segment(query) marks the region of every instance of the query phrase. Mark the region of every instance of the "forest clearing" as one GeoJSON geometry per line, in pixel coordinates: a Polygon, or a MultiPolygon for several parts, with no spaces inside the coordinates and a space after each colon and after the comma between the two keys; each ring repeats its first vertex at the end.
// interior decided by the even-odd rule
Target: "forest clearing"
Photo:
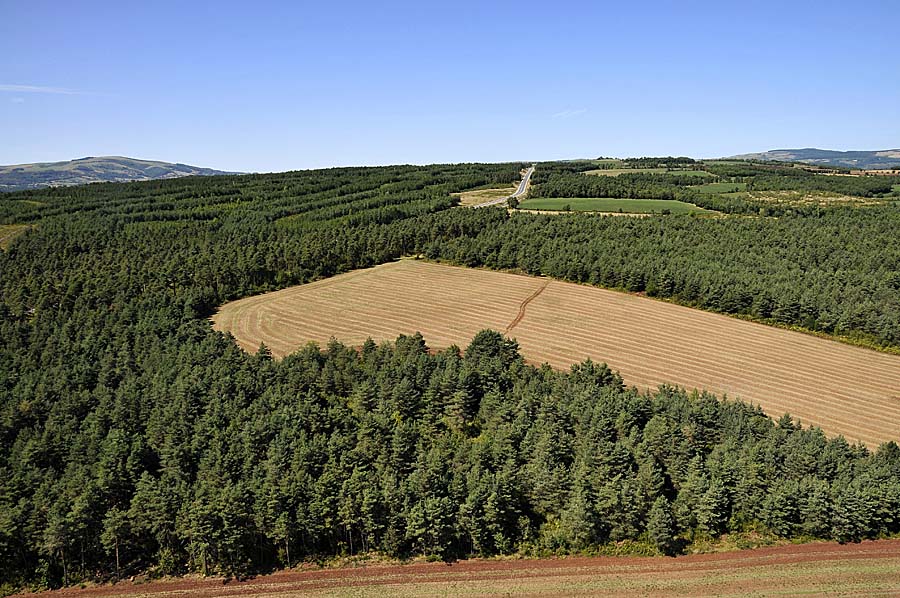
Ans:
{"type": "Polygon", "coordinates": [[[453,194],[459,198],[460,202],[460,206],[466,207],[480,204],[485,202],[510,196],[516,191],[517,185],[507,186],[509,187],[495,188],[477,189],[453,194]]]}
{"type": "Polygon", "coordinates": [[[27,225],[13,224],[0,224],[0,249],[5,249],[11,243],[14,238],[25,231],[28,227],[27,225]]]}
{"type": "Polygon", "coordinates": [[[246,598],[257,596],[469,596],[502,595],[531,596],[726,596],[802,595],[894,595],[900,591],[900,540],[879,540],[846,545],[820,543],[763,548],[755,550],[684,556],[672,559],[648,557],[580,557],[531,560],[471,560],[452,563],[418,563],[402,565],[369,565],[333,569],[299,568],[251,578],[242,581],[195,577],[139,583],[124,582],[116,585],[56,591],[51,595],[75,598],[132,598],[188,594],[205,597],[241,595],[246,598]]]}
{"type": "Polygon", "coordinates": [[[757,404],[774,419],[788,412],[804,424],[820,426],[826,433],[865,443],[872,448],[900,436],[900,357],[621,292],[543,278],[403,260],[228,303],[213,318],[215,329],[232,333],[241,347],[253,353],[264,342],[276,357],[285,356],[311,341],[324,345],[333,337],[346,344],[361,345],[369,336],[377,341],[394,340],[398,334],[421,332],[430,347],[464,346],[480,329],[491,328],[516,339],[527,361],[564,369],[589,357],[619,371],[627,384],[649,389],[665,383],[694,388],[757,404]]]}

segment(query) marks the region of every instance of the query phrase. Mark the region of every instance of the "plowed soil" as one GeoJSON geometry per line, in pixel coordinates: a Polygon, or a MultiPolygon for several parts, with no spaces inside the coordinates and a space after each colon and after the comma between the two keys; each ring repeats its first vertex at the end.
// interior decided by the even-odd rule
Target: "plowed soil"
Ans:
{"type": "Polygon", "coordinates": [[[470,560],[451,564],[435,563],[311,570],[290,570],[240,581],[211,578],[186,578],[135,584],[129,582],[83,589],[70,589],[39,595],[71,598],[160,597],[191,596],[205,598],[224,596],[395,596],[402,597],[451,596],[769,596],[773,595],[848,596],[900,596],[900,540],[886,540],[847,545],[821,543],[672,558],[637,558],[613,557],[528,560],[470,560]]]}
{"type": "Polygon", "coordinates": [[[758,404],[773,418],[788,413],[829,433],[874,447],[887,440],[900,440],[900,357],[633,295],[541,278],[404,260],[225,304],[213,318],[215,329],[232,332],[241,347],[254,352],[263,341],[275,356],[287,355],[311,340],[324,344],[332,337],[351,345],[361,345],[369,336],[378,342],[421,331],[430,347],[465,346],[483,328],[506,331],[519,342],[522,354],[531,362],[565,368],[588,357],[618,370],[628,384],[650,389],[665,383],[704,390],[758,404]]]}

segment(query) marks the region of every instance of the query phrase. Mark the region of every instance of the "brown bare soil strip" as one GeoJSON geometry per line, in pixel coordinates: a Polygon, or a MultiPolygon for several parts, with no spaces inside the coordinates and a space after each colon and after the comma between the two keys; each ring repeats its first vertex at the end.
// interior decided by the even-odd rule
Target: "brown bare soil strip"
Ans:
{"type": "Polygon", "coordinates": [[[531,301],[532,301],[545,290],[549,283],[549,279],[545,284],[538,289],[522,302],[519,308],[519,311],[516,317],[505,329],[504,333],[507,334],[519,324],[524,317],[526,308],[531,301]]]}
{"type": "Polygon", "coordinates": [[[900,357],[794,332],[619,292],[534,277],[406,260],[396,262],[225,304],[213,318],[215,329],[232,332],[241,347],[254,352],[263,341],[279,358],[312,341],[325,345],[332,336],[349,345],[361,345],[369,336],[377,341],[394,340],[398,334],[422,333],[430,347],[464,346],[482,329],[506,330],[512,321],[523,356],[530,362],[564,369],[589,357],[620,372],[627,384],[649,389],[665,383],[704,390],[758,404],[774,418],[788,412],[807,425],[817,425],[830,435],[843,434],[848,440],[863,442],[873,448],[887,440],[900,440],[900,357]],[[518,318],[527,299],[528,318],[518,318]]]}
{"type": "Polygon", "coordinates": [[[202,598],[225,596],[486,596],[498,595],[545,596],[587,595],[592,596],[736,596],[791,595],[900,596],[900,540],[881,540],[848,545],[821,543],[669,558],[627,557],[564,558],[533,560],[469,560],[451,564],[437,563],[362,566],[342,569],[290,570],[240,581],[217,578],[187,578],[166,580],[137,585],[129,582],[83,589],[65,589],[51,594],[71,598],[155,597],[164,598],[187,595],[202,598]]]}

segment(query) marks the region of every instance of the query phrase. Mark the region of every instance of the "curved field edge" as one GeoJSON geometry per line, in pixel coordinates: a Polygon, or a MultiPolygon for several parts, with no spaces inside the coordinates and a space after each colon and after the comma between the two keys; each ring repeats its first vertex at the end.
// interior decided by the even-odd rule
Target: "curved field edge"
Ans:
{"type": "Polygon", "coordinates": [[[867,541],[857,544],[815,543],[673,557],[575,557],[532,559],[474,559],[451,563],[359,564],[337,568],[324,568],[308,565],[241,580],[215,577],[171,578],[144,583],[144,578],[116,584],[58,590],[52,594],[83,598],[189,594],[206,597],[238,594],[245,597],[268,595],[311,596],[372,596],[567,595],[664,596],[808,594],[817,595],[896,595],[900,590],[900,539],[867,541]]]}
{"type": "Polygon", "coordinates": [[[276,357],[287,355],[309,342],[326,343],[332,337],[347,344],[360,345],[368,338],[387,342],[402,334],[421,332],[431,347],[463,346],[484,327],[502,331],[516,324],[510,334],[518,340],[523,356],[530,362],[564,369],[589,357],[620,372],[626,383],[645,389],[670,384],[703,390],[760,405],[771,417],[787,413],[830,434],[873,446],[900,438],[900,357],[630,294],[542,278],[408,260],[403,260],[225,304],[213,317],[215,329],[232,333],[240,346],[253,352],[264,342],[276,357]],[[519,314],[524,302],[541,287],[546,286],[519,314]]]}

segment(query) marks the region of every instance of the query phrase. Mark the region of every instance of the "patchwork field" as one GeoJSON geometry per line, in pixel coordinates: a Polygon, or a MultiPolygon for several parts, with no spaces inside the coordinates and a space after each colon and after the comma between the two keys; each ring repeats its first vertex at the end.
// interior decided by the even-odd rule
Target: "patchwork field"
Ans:
{"type": "Polygon", "coordinates": [[[378,342],[421,331],[430,347],[465,346],[480,329],[493,328],[517,339],[527,360],[565,368],[588,357],[620,371],[626,382],[644,389],[666,383],[707,390],[758,404],[774,418],[788,412],[806,424],[816,424],[829,434],[843,434],[848,440],[865,442],[873,448],[884,441],[900,439],[900,357],[628,294],[549,279],[403,260],[229,303],[213,317],[214,328],[232,333],[241,347],[254,352],[263,341],[277,357],[287,355],[311,340],[324,345],[331,337],[352,345],[360,345],[370,336],[378,342]]]}
{"type": "Polygon", "coordinates": [[[239,581],[216,578],[181,578],[137,584],[126,581],[113,586],[58,590],[36,596],[61,596],[69,598],[121,598],[191,596],[207,598],[222,596],[392,596],[396,597],[485,596],[756,596],[788,595],[893,596],[900,594],[900,540],[887,540],[847,545],[822,543],[670,558],[601,557],[530,560],[475,560],[452,563],[422,563],[402,565],[375,565],[336,569],[296,569],[239,581]]]}
{"type": "Polygon", "coordinates": [[[711,213],[709,211],[689,203],[673,200],[640,199],[596,198],[537,198],[524,201],[520,205],[521,209],[565,211],[567,207],[572,211],[622,212],[627,213],[662,213],[667,210],[672,214],[695,213],[711,213]]]}

